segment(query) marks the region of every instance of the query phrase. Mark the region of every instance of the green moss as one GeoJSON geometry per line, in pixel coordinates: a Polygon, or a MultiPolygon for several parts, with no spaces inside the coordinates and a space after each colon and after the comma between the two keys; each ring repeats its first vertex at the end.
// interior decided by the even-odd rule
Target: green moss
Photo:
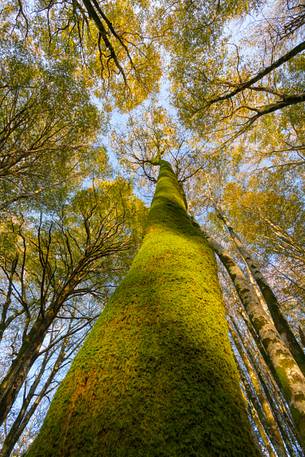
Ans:
{"type": "Polygon", "coordinates": [[[214,258],[209,248],[202,241],[202,236],[185,211],[184,197],[169,164],[162,161],[155,195],[150,212],[146,236],[128,274],[116,292],[87,339],[55,396],[41,432],[28,453],[28,457],[86,456],[121,457],[215,457],[219,456],[250,457],[258,454],[253,444],[239,386],[239,379],[228,339],[223,304],[220,294],[214,258]]]}

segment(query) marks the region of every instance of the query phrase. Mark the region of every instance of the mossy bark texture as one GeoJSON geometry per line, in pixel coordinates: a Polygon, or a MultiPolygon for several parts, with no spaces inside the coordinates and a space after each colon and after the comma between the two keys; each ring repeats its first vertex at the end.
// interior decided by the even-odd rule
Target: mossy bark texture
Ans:
{"type": "Polygon", "coordinates": [[[187,215],[183,193],[169,164],[161,160],[160,173],[149,217],[146,236],[128,274],[117,290],[84,344],[55,396],[40,434],[27,453],[27,457],[57,457],[62,456],[85,457],[178,457],[257,456],[258,452],[253,442],[240,390],[238,374],[229,342],[224,310],[217,279],[215,260],[209,247],[202,242],[202,234],[187,215]]]}

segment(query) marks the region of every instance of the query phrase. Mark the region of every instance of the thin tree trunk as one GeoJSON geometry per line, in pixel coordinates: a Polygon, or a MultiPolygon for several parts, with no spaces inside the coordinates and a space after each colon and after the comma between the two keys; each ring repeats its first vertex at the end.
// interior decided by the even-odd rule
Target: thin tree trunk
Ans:
{"type": "Polygon", "coordinates": [[[279,303],[272,289],[262,274],[257,264],[249,252],[243,245],[240,239],[228,222],[225,216],[217,210],[219,216],[222,220],[227,228],[240,254],[244,260],[253,276],[265,300],[277,330],[283,340],[287,345],[291,353],[298,364],[304,376],[305,376],[305,354],[292,331],[287,321],[281,312],[279,303]]]}
{"type": "Polygon", "coordinates": [[[305,450],[305,378],[298,365],[287,347],[284,343],[277,331],[272,320],[262,307],[251,285],[249,284],[241,270],[226,250],[223,249],[221,245],[210,237],[206,237],[210,246],[217,254],[227,270],[235,286],[237,292],[255,329],[259,336],[275,372],[284,396],[289,404],[292,415],[300,442],[305,450]]]}
{"type": "Polygon", "coordinates": [[[9,370],[5,377],[2,381],[0,387],[0,426],[7,416],[33,364],[38,357],[40,349],[46,334],[47,330],[55,316],[53,317],[53,312],[43,317],[38,317],[35,323],[27,336],[9,370]]]}
{"type": "MultiPolygon", "coordinates": [[[[261,348],[256,348],[260,351],[255,353],[250,349],[251,345],[248,338],[241,334],[233,316],[229,317],[239,338],[248,355],[250,363],[254,368],[256,374],[263,389],[263,393],[269,404],[276,421],[280,433],[287,449],[291,456],[299,456],[295,449],[297,439],[296,436],[295,428],[288,405],[272,373],[261,352],[261,348]]],[[[248,327],[252,323],[247,321],[242,318],[247,328],[247,332],[253,337],[252,333],[248,327]]]]}
{"type": "Polygon", "coordinates": [[[118,288],[90,334],[55,396],[41,431],[26,455],[30,457],[89,456],[171,457],[200,456],[250,457],[260,455],[253,441],[240,389],[238,372],[230,345],[226,320],[218,282],[215,259],[208,245],[203,243],[201,233],[188,216],[182,191],[168,162],[160,161],[160,173],[149,217],[146,236],[126,278],[118,288]]]}
{"type": "Polygon", "coordinates": [[[55,359],[53,367],[38,394],[28,410],[27,409],[34,397],[37,387],[41,380],[50,357],[47,351],[38,374],[35,379],[25,399],[18,415],[14,421],[9,432],[4,441],[1,453],[1,457],[9,457],[14,447],[43,398],[47,392],[59,369],[64,359],[65,355],[66,341],[64,341],[61,346],[59,353],[55,359]]]}
{"type": "Polygon", "coordinates": [[[0,426],[4,422],[30,370],[40,353],[40,349],[44,339],[47,334],[49,328],[56,317],[58,312],[74,287],[78,284],[77,274],[80,268],[79,265],[73,272],[73,274],[65,286],[60,290],[57,298],[49,307],[46,311],[40,313],[28,334],[24,337],[23,342],[16,357],[13,361],[6,375],[0,385],[0,426]]]}
{"type": "Polygon", "coordinates": [[[268,457],[277,457],[272,447],[269,436],[266,432],[264,424],[262,422],[261,417],[258,413],[256,406],[257,401],[255,401],[255,396],[251,388],[251,386],[244,373],[241,371],[241,379],[243,387],[245,399],[248,403],[248,413],[251,417],[254,423],[258,433],[262,441],[265,448],[268,452],[268,457]]]}
{"type": "MultiPolygon", "coordinates": [[[[281,434],[284,438],[284,442],[291,456],[299,456],[300,454],[296,452],[296,448],[297,434],[290,410],[285,398],[282,393],[282,390],[277,379],[276,373],[269,359],[266,355],[266,352],[259,339],[251,323],[247,317],[242,311],[240,315],[246,325],[247,331],[254,340],[256,345],[259,350],[259,354],[253,354],[251,350],[248,352],[250,360],[255,369],[270,405],[272,405],[272,409],[277,419],[281,434]]],[[[235,328],[243,342],[245,338],[240,334],[238,326],[235,323],[235,328]]],[[[244,344],[250,347],[249,339],[248,337],[244,344]]],[[[231,317],[234,321],[236,320],[232,317],[231,317]]]]}
{"type": "Polygon", "coordinates": [[[254,367],[252,366],[245,348],[240,339],[239,335],[236,330],[234,322],[229,320],[230,333],[231,333],[234,343],[247,370],[253,386],[255,390],[255,394],[250,398],[257,412],[260,421],[269,436],[271,441],[277,452],[278,456],[285,457],[286,455],[285,449],[280,431],[271,407],[264,393],[259,379],[254,367]]]}

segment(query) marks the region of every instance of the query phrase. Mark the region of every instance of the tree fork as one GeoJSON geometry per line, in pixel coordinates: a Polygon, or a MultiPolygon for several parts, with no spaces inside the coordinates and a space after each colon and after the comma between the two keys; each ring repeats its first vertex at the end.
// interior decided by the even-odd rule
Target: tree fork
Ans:
{"type": "Polygon", "coordinates": [[[193,456],[208,457],[212,455],[231,457],[258,456],[258,451],[253,441],[239,385],[239,377],[230,345],[214,256],[207,244],[202,242],[202,235],[187,214],[182,190],[168,162],[161,160],[159,177],[148,220],[147,231],[142,245],[125,279],[118,288],[90,334],[55,396],[41,431],[26,455],[28,457],[98,456],[117,457],[193,456]]]}

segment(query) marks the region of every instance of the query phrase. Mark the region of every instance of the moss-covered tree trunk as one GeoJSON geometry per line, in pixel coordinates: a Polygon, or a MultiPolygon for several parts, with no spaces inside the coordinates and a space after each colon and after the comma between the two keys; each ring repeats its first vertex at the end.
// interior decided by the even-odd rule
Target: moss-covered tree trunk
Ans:
{"type": "Polygon", "coordinates": [[[259,455],[252,439],[239,385],[239,379],[228,337],[228,332],[218,282],[215,262],[210,248],[202,242],[202,235],[187,215],[183,193],[169,164],[162,160],[156,190],[150,212],[146,236],[126,278],[117,290],[92,331],[55,396],[40,434],[28,452],[27,457],[91,456],[116,457],[181,457],[204,456],[249,457],[259,455]]]}

